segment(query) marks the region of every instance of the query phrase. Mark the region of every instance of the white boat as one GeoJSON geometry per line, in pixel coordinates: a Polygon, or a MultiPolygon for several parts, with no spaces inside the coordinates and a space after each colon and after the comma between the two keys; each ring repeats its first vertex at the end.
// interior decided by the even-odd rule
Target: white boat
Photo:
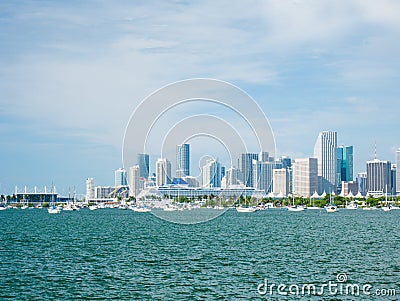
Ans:
{"type": "Polygon", "coordinates": [[[353,202],[351,203],[345,207],[346,209],[351,210],[356,210],[358,209],[358,205],[353,202]]]}
{"type": "Polygon", "coordinates": [[[89,210],[94,211],[92,210],[97,210],[98,208],[98,206],[96,205],[91,205],[90,207],[89,205],[89,210]]]}
{"type": "Polygon", "coordinates": [[[320,207],[312,206],[311,207],[307,207],[307,210],[320,210],[321,208],[320,207]]]}
{"type": "Polygon", "coordinates": [[[22,208],[20,209],[24,210],[29,208],[29,206],[28,205],[24,205],[20,207],[22,208]]]}
{"type": "Polygon", "coordinates": [[[175,207],[166,207],[162,210],[167,211],[171,211],[169,212],[174,211],[175,211],[178,209],[175,207]]]}
{"type": "Polygon", "coordinates": [[[254,212],[257,210],[253,207],[246,207],[238,206],[240,207],[236,207],[237,212],[244,213],[249,213],[254,212]]]}
{"type": "Polygon", "coordinates": [[[300,205],[298,206],[289,206],[287,207],[288,211],[293,212],[297,212],[304,211],[305,209],[305,207],[300,205]]]}
{"type": "Polygon", "coordinates": [[[143,212],[141,213],[147,212],[151,212],[151,209],[146,207],[134,207],[132,210],[135,212],[143,212]]]}
{"type": "Polygon", "coordinates": [[[48,209],[48,213],[51,214],[57,214],[61,213],[61,209],[58,207],[54,205],[52,207],[51,205],[48,209]]]}
{"type": "Polygon", "coordinates": [[[219,210],[223,210],[226,209],[222,206],[216,206],[212,209],[219,210]]]}
{"type": "Polygon", "coordinates": [[[325,207],[325,208],[328,213],[332,213],[337,211],[337,207],[335,205],[331,204],[330,204],[325,207]]]}
{"type": "Polygon", "coordinates": [[[5,210],[8,208],[4,206],[0,206],[0,211],[5,210]]]}

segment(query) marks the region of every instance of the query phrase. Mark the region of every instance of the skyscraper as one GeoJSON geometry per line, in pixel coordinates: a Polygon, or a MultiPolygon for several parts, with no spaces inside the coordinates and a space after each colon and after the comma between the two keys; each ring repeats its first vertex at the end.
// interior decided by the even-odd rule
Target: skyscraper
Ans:
{"type": "Polygon", "coordinates": [[[149,155],[144,153],[140,153],[142,154],[137,154],[137,164],[139,167],[140,173],[140,177],[147,179],[149,176],[149,155]]]}
{"type": "Polygon", "coordinates": [[[273,191],[276,195],[281,193],[285,196],[287,196],[289,192],[289,174],[288,169],[284,168],[280,168],[282,169],[274,169],[273,172],[273,191]]]}
{"type": "Polygon", "coordinates": [[[115,170],[115,188],[128,185],[127,182],[127,175],[125,169],[121,168],[115,170]]]}
{"type": "Polygon", "coordinates": [[[353,146],[339,146],[337,149],[337,155],[338,179],[338,183],[342,181],[353,181],[353,146]]]}
{"type": "Polygon", "coordinates": [[[266,193],[272,192],[273,172],[273,171],[275,167],[275,162],[264,162],[256,160],[253,160],[253,168],[252,173],[253,179],[252,184],[254,188],[264,191],[266,193]]]}
{"type": "Polygon", "coordinates": [[[391,195],[391,178],[392,180],[391,171],[391,163],[388,161],[383,161],[376,159],[372,161],[367,161],[367,191],[368,195],[373,195],[377,196],[384,195],[386,192],[391,195]]]}
{"type": "Polygon", "coordinates": [[[129,180],[130,196],[132,196],[136,197],[140,192],[140,169],[139,165],[135,165],[135,166],[130,167],[129,172],[129,180]]]}
{"type": "Polygon", "coordinates": [[[181,145],[177,145],[176,152],[176,178],[180,178],[191,175],[190,174],[190,144],[179,144],[181,145]]]}
{"type": "Polygon", "coordinates": [[[202,167],[203,187],[205,187],[210,188],[221,187],[221,166],[219,162],[213,159],[208,159],[210,160],[207,160],[205,165],[202,167]]]}
{"type": "Polygon", "coordinates": [[[225,177],[226,181],[226,187],[228,187],[228,188],[233,185],[238,185],[240,176],[239,177],[240,172],[237,168],[233,167],[232,167],[228,169],[227,168],[225,177]]]}
{"type": "Polygon", "coordinates": [[[362,173],[358,173],[357,179],[358,187],[358,192],[360,192],[363,196],[367,195],[367,173],[365,172],[360,172],[362,173]]]}
{"type": "Polygon", "coordinates": [[[239,166],[243,183],[246,187],[254,187],[253,178],[253,160],[258,160],[259,156],[258,154],[254,153],[242,153],[239,159],[239,166]]]}
{"type": "Polygon", "coordinates": [[[170,161],[164,158],[161,158],[157,160],[156,165],[156,184],[157,186],[161,186],[172,183],[171,182],[171,165],[170,161]]]}
{"type": "Polygon", "coordinates": [[[321,194],[324,192],[329,193],[336,192],[337,184],[337,132],[328,131],[324,131],[319,133],[314,149],[314,157],[317,158],[318,164],[318,193],[321,194]]]}
{"type": "Polygon", "coordinates": [[[86,200],[93,199],[95,196],[95,192],[94,179],[92,178],[88,178],[86,181],[86,200]]]}
{"type": "Polygon", "coordinates": [[[400,195],[400,149],[396,151],[396,190],[398,195],[400,195]]]}
{"type": "Polygon", "coordinates": [[[318,163],[316,158],[302,158],[300,159],[295,159],[293,166],[293,193],[297,196],[309,197],[314,194],[314,193],[318,188],[318,163]]]}

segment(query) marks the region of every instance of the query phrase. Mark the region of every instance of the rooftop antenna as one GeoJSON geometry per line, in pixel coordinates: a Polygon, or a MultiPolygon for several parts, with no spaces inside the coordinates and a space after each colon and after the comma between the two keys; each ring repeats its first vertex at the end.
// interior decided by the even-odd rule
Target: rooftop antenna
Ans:
{"type": "Polygon", "coordinates": [[[376,146],[376,142],[375,140],[374,154],[374,160],[377,160],[377,155],[376,146]]]}

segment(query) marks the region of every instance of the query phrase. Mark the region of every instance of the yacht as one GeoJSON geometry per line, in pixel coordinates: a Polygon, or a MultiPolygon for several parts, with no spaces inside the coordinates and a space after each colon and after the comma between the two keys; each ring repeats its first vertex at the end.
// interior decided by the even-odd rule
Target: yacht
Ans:
{"type": "Polygon", "coordinates": [[[246,207],[238,206],[240,207],[236,207],[237,212],[246,213],[255,212],[256,210],[255,208],[251,207],[246,207]]]}
{"type": "Polygon", "coordinates": [[[337,207],[333,204],[330,204],[325,207],[325,208],[328,213],[332,213],[337,211],[337,207]]]}
{"type": "Polygon", "coordinates": [[[54,205],[50,206],[48,209],[48,213],[51,214],[57,214],[61,213],[61,209],[58,207],[54,205]]]}
{"type": "Polygon", "coordinates": [[[351,203],[344,208],[351,210],[355,210],[358,209],[358,205],[353,202],[351,203]]]}
{"type": "Polygon", "coordinates": [[[296,206],[289,206],[287,207],[288,211],[293,212],[297,212],[304,211],[305,209],[305,207],[300,205],[296,206]]]}

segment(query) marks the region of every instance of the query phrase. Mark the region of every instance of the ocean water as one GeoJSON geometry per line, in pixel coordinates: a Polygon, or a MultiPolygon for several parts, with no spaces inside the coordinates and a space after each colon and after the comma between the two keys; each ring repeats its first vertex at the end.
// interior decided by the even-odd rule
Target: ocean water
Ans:
{"type": "MultiPolygon", "coordinates": [[[[86,209],[54,215],[48,214],[46,210],[0,210],[0,300],[400,300],[400,210],[385,212],[380,211],[344,210],[331,214],[321,211],[288,212],[283,210],[269,210],[252,213],[238,213],[234,210],[229,210],[219,217],[204,223],[189,225],[175,224],[160,219],[149,213],[138,213],[128,210],[105,209],[90,211],[86,209]],[[307,295],[298,293],[295,288],[308,284],[315,285],[317,290],[330,281],[342,288],[342,292],[330,293],[325,286],[322,296],[314,294],[307,295]],[[348,284],[363,286],[370,285],[369,295],[360,292],[359,296],[343,291],[343,286],[348,284]],[[276,289],[279,284],[287,286],[279,294],[276,289]]],[[[203,214],[201,210],[192,210],[193,214],[203,214]]]]}

